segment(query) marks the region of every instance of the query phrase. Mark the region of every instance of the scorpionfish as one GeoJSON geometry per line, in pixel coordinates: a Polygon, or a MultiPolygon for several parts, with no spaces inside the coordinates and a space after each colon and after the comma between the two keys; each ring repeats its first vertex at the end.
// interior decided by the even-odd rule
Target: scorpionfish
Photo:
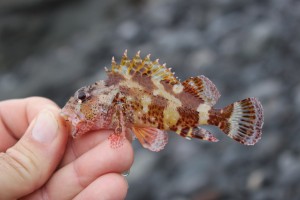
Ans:
{"type": "Polygon", "coordinates": [[[187,139],[195,138],[214,142],[219,140],[211,133],[199,125],[213,125],[219,127],[226,135],[242,144],[249,145],[253,145],[261,138],[263,122],[263,109],[261,103],[255,98],[248,98],[238,101],[220,109],[214,107],[220,96],[220,94],[216,87],[208,78],[203,75],[189,78],[182,82],[171,72],[171,68],[166,68],[166,64],[161,65],[158,59],[153,62],[150,58],[150,54],[142,59],[139,52],[131,59],[128,58],[126,50],[119,64],[113,58],[110,71],[105,67],[108,79],[99,81],[91,85],[80,88],[69,100],[62,110],[62,115],[71,125],[72,136],[75,137],[94,130],[105,129],[111,129],[115,131],[108,137],[112,147],[116,148],[122,145],[126,135],[129,133],[134,135],[144,147],[152,151],[158,151],[162,150],[168,141],[167,131],[172,131],[187,139]]]}

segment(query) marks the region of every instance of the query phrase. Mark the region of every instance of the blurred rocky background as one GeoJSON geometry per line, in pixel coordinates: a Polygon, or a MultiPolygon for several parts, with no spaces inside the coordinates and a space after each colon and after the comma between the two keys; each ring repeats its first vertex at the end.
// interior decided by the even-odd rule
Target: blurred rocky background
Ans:
{"type": "Polygon", "coordinates": [[[131,57],[140,49],[143,56],[151,52],[153,59],[160,58],[161,63],[166,62],[182,80],[192,76],[202,74],[208,77],[215,83],[222,95],[217,106],[222,107],[234,101],[250,96],[256,96],[261,100],[265,111],[265,122],[262,140],[253,147],[244,146],[232,141],[215,128],[210,128],[221,141],[217,143],[183,139],[174,134],[170,134],[170,142],[161,153],[153,153],[141,148],[138,142],[134,142],[135,152],[135,162],[128,177],[130,187],[127,199],[134,200],[189,200],[221,200],[244,199],[263,200],[284,199],[295,200],[300,199],[300,69],[300,1],[294,0],[192,0],[188,1],[172,0],[105,0],[0,0],[0,100],[38,95],[50,98],[62,107],[72,93],[80,87],[105,78],[103,66],[109,66],[112,55],[118,60],[126,48],[131,57]]]}

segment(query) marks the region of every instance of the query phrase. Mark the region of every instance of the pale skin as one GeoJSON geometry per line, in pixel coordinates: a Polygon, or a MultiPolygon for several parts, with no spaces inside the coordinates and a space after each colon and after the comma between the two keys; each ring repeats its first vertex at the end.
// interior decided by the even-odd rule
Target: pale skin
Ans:
{"type": "Polygon", "coordinates": [[[54,103],[48,99],[37,97],[30,97],[32,98],[9,100],[0,102],[0,195],[1,199],[28,199],[32,200],[39,199],[43,200],[62,199],[60,200],[77,199],[103,199],[105,200],[124,199],[127,193],[128,185],[121,173],[130,169],[133,162],[133,150],[130,142],[126,140],[120,148],[112,149],[107,138],[113,132],[109,130],[103,131],[98,131],[84,135],[79,139],[72,139],[69,135],[68,127],[66,123],[59,114],[60,108],[54,103]],[[35,135],[34,132],[44,132],[49,125],[45,124],[36,128],[37,121],[41,122],[41,113],[45,113],[53,118],[56,125],[56,129],[49,128],[48,132],[52,130],[56,131],[55,136],[35,135]]]}

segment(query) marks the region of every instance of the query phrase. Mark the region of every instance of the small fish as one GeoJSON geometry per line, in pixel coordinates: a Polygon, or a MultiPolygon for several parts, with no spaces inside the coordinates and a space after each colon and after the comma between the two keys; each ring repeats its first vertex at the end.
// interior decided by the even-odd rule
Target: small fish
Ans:
{"type": "Polygon", "coordinates": [[[71,125],[73,138],[93,130],[106,129],[112,129],[115,131],[108,137],[113,148],[121,146],[125,138],[126,134],[133,132],[135,137],[139,140],[143,147],[156,152],[162,150],[168,141],[168,136],[166,131],[172,131],[187,139],[195,138],[214,142],[219,140],[211,133],[199,125],[213,125],[218,127],[227,135],[231,138],[245,145],[253,145],[261,138],[263,122],[263,109],[261,103],[255,98],[248,98],[231,104],[222,109],[218,109],[213,107],[219,99],[220,95],[215,85],[207,78],[203,75],[189,78],[181,83],[176,76],[175,77],[170,68],[166,68],[165,64],[161,65],[158,60],[151,61],[149,55],[142,59],[139,52],[130,60],[127,56],[126,50],[119,64],[112,58],[112,63],[111,70],[105,69],[109,79],[98,81],[91,85],[80,88],[69,100],[62,110],[62,115],[71,125]]]}

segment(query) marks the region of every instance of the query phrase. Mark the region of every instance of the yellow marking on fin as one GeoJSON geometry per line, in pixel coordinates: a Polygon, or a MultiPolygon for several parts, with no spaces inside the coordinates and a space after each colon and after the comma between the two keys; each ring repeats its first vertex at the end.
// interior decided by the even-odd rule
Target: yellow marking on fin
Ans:
{"type": "Polygon", "coordinates": [[[182,127],[180,126],[178,126],[176,132],[176,133],[180,135],[181,131],[182,131],[182,127]]]}
{"type": "Polygon", "coordinates": [[[151,77],[156,80],[159,81],[163,80],[173,85],[176,84],[180,83],[175,77],[173,72],[171,72],[170,68],[168,69],[165,64],[163,65],[159,64],[158,59],[154,62],[150,60],[150,54],[149,54],[142,60],[140,57],[140,52],[138,51],[135,56],[132,60],[128,59],[127,54],[127,50],[125,50],[124,54],[122,57],[120,64],[117,64],[114,59],[113,57],[112,62],[112,71],[113,73],[117,73],[123,75],[126,79],[130,79],[133,76],[137,74],[138,75],[148,76],[151,77]]]}
{"type": "Polygon", "coordinates": [[[140,50],[138,50],[138,51],[135,56],[137,57],[135,58],[140,58],[140,50]]]}
{"type": "Polygon", "coordinates": [[[192,133],[193,129],[194,128],[190,127],[185,137],[186,139],[191,140],[192,136],[192,133]]]}

